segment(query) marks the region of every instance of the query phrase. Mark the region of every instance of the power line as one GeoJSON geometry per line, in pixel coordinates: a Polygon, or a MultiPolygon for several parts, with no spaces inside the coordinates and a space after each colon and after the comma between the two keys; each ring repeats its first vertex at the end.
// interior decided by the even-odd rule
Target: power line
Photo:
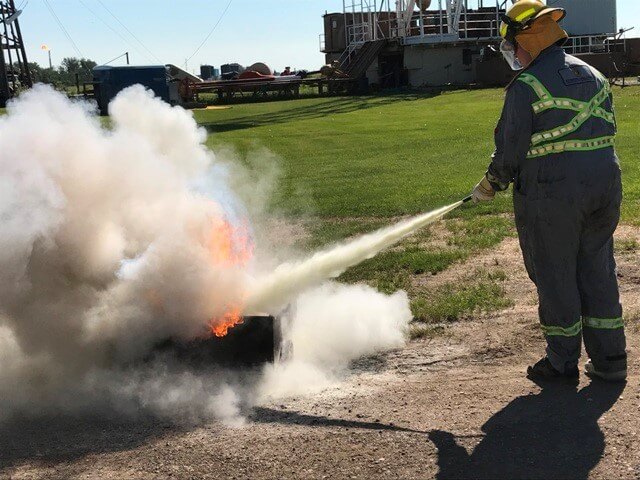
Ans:
{"type": "Polygon", "coordinates": [[[43,0],[43,1],[50,12],[67,38],[72,45],[77,54],[84,59],[84,56],[72,38],[51,6],[47,0],[43,0]]]}
{"type": "Polygon", "coordinates": [[[152,51],[147,48],[129,28],[105,5],[102,0],[97,0],[97,1],[130,35],[154,58],[159,62],[162,63],[162,62],[152,51]]]}
{"type": "Polygon", "coordinates": [[[91,8],[82,0],[77,0],[88,10],[101,22],[108,28],[124,41],[128,46],[136,50],[140,53],[148,58],[152,58],[147,54],[141,50],[135,45],[130,42],[130,41],[114,28],[103,19],[91,8]]]}
{"type": "Polygon", "coordinates": [[[193,53],[191,56],[186,59],[187,63],[193,56],[195,56],[208,40],[214,32],[222,20],[233,2],[233,0],[229,0],[229,2],[213,27],[209,32],[205,38],[193,53]]]}

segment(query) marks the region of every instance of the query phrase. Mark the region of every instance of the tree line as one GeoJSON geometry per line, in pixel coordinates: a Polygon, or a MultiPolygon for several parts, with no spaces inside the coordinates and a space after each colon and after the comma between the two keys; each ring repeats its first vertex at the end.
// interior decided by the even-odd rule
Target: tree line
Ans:
{"type": "MultiPolygon", "coordinates": [[[[80,85],[84,82],[88,82],[92,81],[93,77],[92,69],[98,64],[95,61],[83,58],[67,57],[62,60],[61,66],[52,68],[46,67],[41,67],[37,62],[28,62],[29,69],[31,73],[33,83],[44,83],[53,85],[54,87],[62,89],[76,85],[76,74],[77,74],[80,85]]],[[[18,64],[14,64],[14,71],[19,72],[18,64]]]]}

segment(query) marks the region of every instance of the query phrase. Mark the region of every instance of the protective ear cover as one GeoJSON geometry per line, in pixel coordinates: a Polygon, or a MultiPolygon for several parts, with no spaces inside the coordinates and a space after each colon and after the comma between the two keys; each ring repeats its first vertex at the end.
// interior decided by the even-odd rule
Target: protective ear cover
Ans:
{"type": "Polygon", "coordinates": [[[555,44],[568,38],[567,34],[550,15],[546,15],[537,19],[527,28],[516,35],[516,42],[530,54],[532,59],[536,59],[543,50],[555,44]]]}

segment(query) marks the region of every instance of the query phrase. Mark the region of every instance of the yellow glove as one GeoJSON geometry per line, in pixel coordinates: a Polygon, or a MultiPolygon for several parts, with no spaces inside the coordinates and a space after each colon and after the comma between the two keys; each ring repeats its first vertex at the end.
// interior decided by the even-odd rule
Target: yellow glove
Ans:
{"type": "Polygon", "coordinates": [[[479,183],[475,187],[472,192],[472,198],[474,205],[480,202],[493,201],[496,193],[489,181],[485,175],[479,183]]]}

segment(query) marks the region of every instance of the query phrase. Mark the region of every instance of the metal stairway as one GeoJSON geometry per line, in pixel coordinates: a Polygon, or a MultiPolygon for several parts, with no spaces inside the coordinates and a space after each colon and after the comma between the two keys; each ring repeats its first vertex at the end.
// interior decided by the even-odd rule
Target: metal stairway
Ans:
{"type": "Polygon", "coordinates": [[[364,42],[361,46],[347,57],[347,61],[341,65],[341,70],[351,78],[357,79],[363,76],[374,60],[387,43],[386,39],[364,42]]]}

